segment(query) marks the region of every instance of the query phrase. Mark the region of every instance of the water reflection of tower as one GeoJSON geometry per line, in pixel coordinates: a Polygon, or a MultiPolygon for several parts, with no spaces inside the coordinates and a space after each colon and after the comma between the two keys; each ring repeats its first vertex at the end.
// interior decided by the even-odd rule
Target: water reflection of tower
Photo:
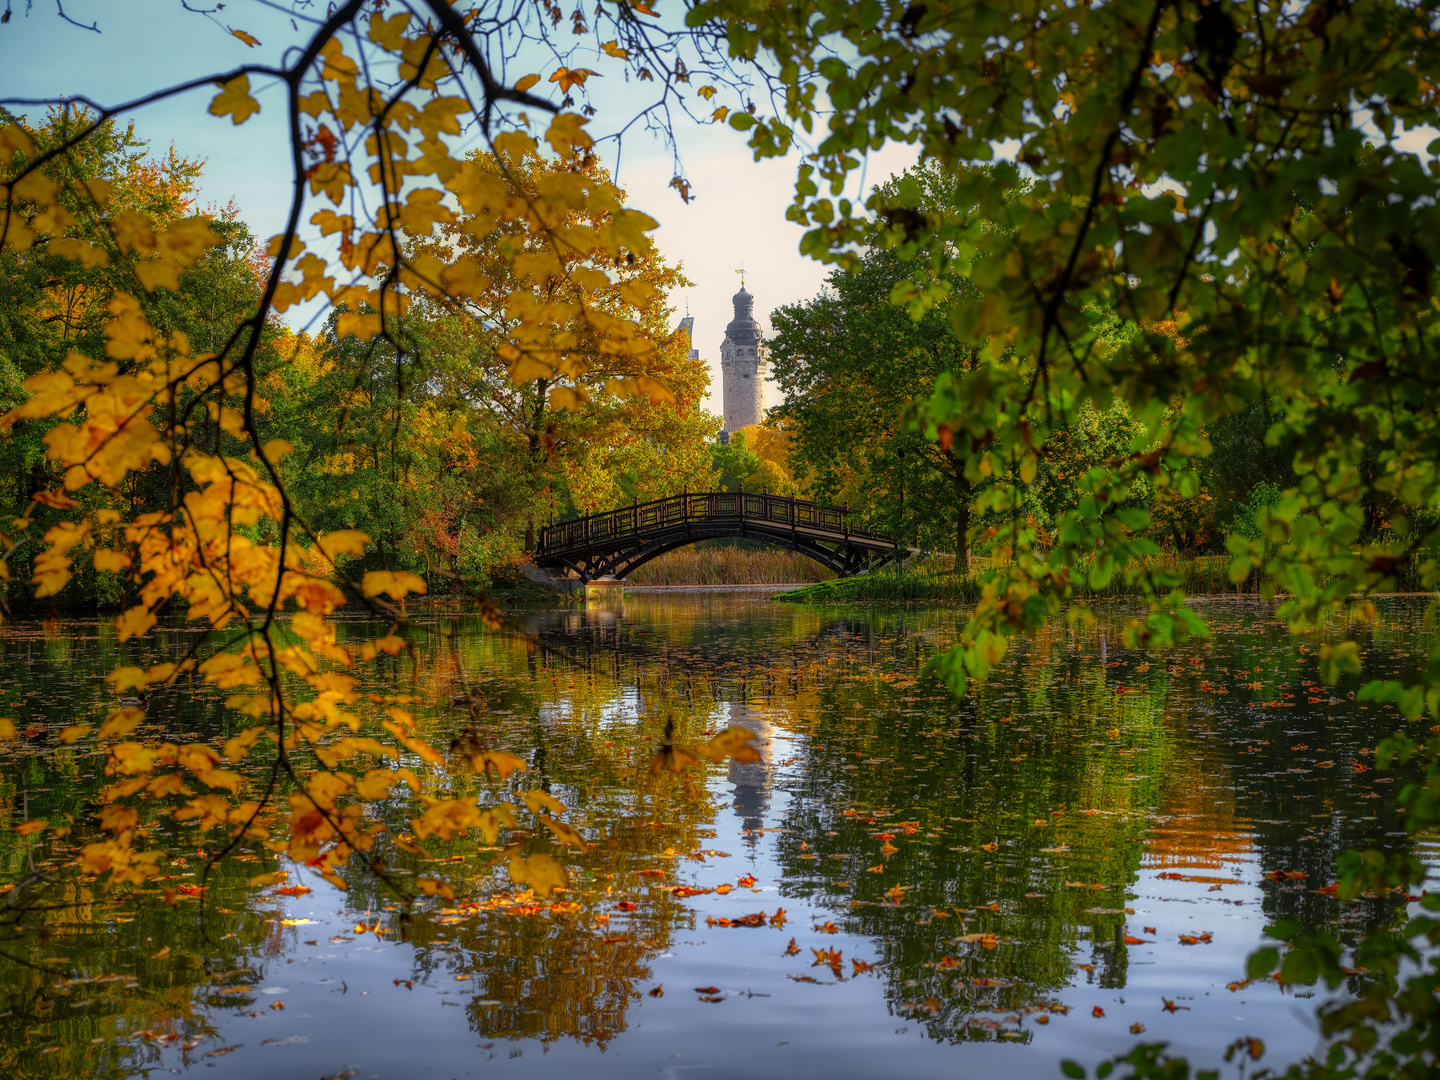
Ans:
{"type": "Polygon", "coordinates": [[[747,684],[742,680],[729,696],[727,725],[743,727],[755,733],[754,744],[760,753],[761,761],[749,763],[730,762],[728,777],[733,786],[733,807],[746,829],[760,829],[764,827],[764,815],[768,805],[773,775],[773,725],[765,715],[750,708],[747,684]]]}

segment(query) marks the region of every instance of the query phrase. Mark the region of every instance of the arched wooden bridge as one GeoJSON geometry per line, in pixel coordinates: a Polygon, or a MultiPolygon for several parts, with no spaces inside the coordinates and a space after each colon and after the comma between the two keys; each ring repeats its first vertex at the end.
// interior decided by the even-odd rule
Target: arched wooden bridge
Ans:
{"type": "Polygon", "coordinates": [[[666,552],[697,541],[719,537],[751,537],[799,552],[846,577],[865,572],[911,553],[892,537],[848,526],[848,509],[820,505],[810,500],[743,491],[687,493],[555,524],[541,529],[535,554],[536,565],[554,570],[572,570],[586,582],[609,576],[622,579],[640,566],[666,552]]]}

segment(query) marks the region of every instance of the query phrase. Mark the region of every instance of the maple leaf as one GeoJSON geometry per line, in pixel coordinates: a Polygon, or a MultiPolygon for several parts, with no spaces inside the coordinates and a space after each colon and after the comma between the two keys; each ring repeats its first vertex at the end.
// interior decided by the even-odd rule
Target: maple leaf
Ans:
{"type": "Polygon", "coordinates": [[[582,68],[571,68],[559,67],[549,78],[549,82],[558,82],[562,92],[567,92],[574,86],[583,86],[590,76],[598,76],[598,73],[590,69],[582,68]]]}
{"type": "Polygon", "coordinates": [[[249,76],[242,74],[234,79],[220,83],[221,91],[212,101],[209,107],[209,113],[218,116],[230,115],[234,124],[239,125],[252,115],[260,111],[260,105],[250,94],[249,76]]]}

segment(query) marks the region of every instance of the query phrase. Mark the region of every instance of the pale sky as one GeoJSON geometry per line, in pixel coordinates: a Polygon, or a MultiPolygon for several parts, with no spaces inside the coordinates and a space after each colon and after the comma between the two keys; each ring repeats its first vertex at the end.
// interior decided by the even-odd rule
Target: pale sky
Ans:
{"type": "MultiPolygon", "coordinates": [[[[682,131],[682,155],[694,198],[687,206],[668,185],[674,171],[668,151],[643,134],[628,137],[617,179],[634,205],[661,222],[655,239],[667,259],[681,264],[694,285],[671,296],[679,318],[688,307],[695,320],[695,345],[712,369],[711,411],[719,413],[719,348],[743,264],[757,315],[768,334],[772,309],[812,297],[821,287],[829,269],[798,254],[801,229],[786,220],[796,160],[753,162],[743,135],[723,125],[692,126],[682,131]]],[[[45,98],[81,93],[110,106],[159,88],[247,62],[275,62],[296,36],[288,17],[255,0],[233,0],[221,14],[228,26],[249,32],[264,44],[252,50],[205,18],[184,11],[177,0],[66,0],[65,13],[83,25],[99,24],[99,34],[66,23],[56,16],[53,0],[36,0],[28,18],[19,3],[9,24],[0,26],[0,98],[45,98]]],[[[173,141],[179,154],[206,160],[201,202],[223,205],[234,199],[243,217],[261,238],[280,232],[289,194],[286,140],[278,86],[265,90],[255,81],[262,112],[240,127],[205,112],[214,91],[209,85],[184,97],[136,111],[139,132],[160,153],[173,141]]],[[[588,128],[599,137],[627,120],[636,103],[631,89],[594,80],[593,103],[600,111],[588,128]]],[[[873,158],[865,174],[869,186],[880,182],[915,158],[910,147],[894,147],[873,158]]]]}

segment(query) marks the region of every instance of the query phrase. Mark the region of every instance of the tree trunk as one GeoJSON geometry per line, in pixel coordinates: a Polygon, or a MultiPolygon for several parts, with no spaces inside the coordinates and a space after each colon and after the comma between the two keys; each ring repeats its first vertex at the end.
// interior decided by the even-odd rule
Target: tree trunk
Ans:
{"type": "Polygon", "coordinates": [[[954,477],[957,505],[955,568],[957,574],[967,574],[969,570],[968,535],[971,515],[971,486],[963,471],[963,466],[954,469],[954,477]]]}

